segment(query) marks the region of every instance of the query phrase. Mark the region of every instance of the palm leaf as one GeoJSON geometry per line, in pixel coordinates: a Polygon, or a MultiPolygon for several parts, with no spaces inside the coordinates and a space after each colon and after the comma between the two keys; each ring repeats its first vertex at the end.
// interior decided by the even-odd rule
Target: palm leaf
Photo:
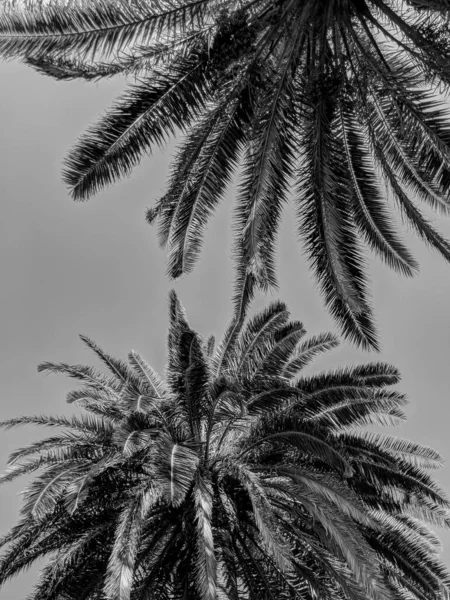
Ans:
{"type": "Polygon", "coordinates": [[[297,52],[298,32],[290,42],[288,56],[285,57],[280,76],[276,82],[266,82],[267,91],[263,97],[259,99],[261,108],[255,111],[254,122],[243,163],[243,173],[241,181],[236,214],[236,229],[239,240],[237,251],[246,269],[253,274],[259,286],[263,289],[276,285],[274,258],[274,239],[279,226],[282,207],[287,198],[287,182],[293,173],[293,145],[290,137],[291,129],[296,129],[291,119],[295,113],[293,106],[295,96],[292,85],[292,57],[297,52]]]}
{"type": "Polygon", "coordinates": [[[249,368],[251,363],[252,356],[256,354],[264,353],[266,348],[265,344],[270,340],[279,327],[287,323],[289,315],[285,304],[281,302],[274,302],[266,309],[257,314],[245,324],[239,336],[237,352],[237,361],[238,369],[249,368]]]}
{"type": "Polygon", "coordinates": [[[214,353],[212,362],[214,370],[217,376],[221,376],[230,367],[236,358],[236,348],[245,320],[250,303],[254,295],[256,284],[255,278],[243,268],[242,264],[238,264],[237,269],[237,275],[234,287],[234,315],[214,353]]]}
{"type": "Polygon", "coordinates": [[[160,377],[146,361],[135,351],[132,351],[128,356],[129,361],[133,368],[140,382],[150,397],[156,399],[160,400],[166,397],[168,392],[164,382],[160,377]]]}
{"type": "Polygon", "coordinates": [[[132,86],[99,122],[85,133],[67,158],[64,179],[71,189],[73,197],[78,200],[83,199],[124,175],[129,174],[132,168],[137,165],[143,153],[150,150],[153,144],[160,145],[178,129],[183,129],[203,108],[207,99],[207,87],[204,79],[206,55],[201,53],[177,61],[171,65],[170,70],[156,71],[143,82],[132,86]]]}
{"type": "Polygon", "coordinates": [[[233,102],[227,101],[224,108],[220,107],[222,113],[204,143],[188,176],[178,186],[176,199],[172,200],[175,205],[171,215],[170,228],[167,236],[169,243],[169,259],[168,272],[171,277],[175,278],[186,272],[191,272],[201,249],[201,240],[209,218],[224,194],[231,179],[231,174],[236,165],[244,136],[242,99],[239,98],[233,102]]]}
{"type": "Polygon", "coordinates": [[[444,463],[442,458],[438,452],[432,448],[420,445],[401,438],[391,436],[375,432],[362,431],[353,433],[354,436],[362,440],[367,441],[369,445],[375,444],[382,450],[399,457],[409,463],[413,466],[422,469],[432,469],[441,468],[444,463]]]}
{"type": "Polygon", "coordinates": [[[121,72],[120,64],[112,63],[91,64],[77,60],[70,60],[59,57],[53,58],[39,56],[37,57],[28,57],[24,62],[28,65],[34,68],[37,72],[50,77],[59,81],[69,81],[77,79],[81,79],[88,81],[96,82],[102,79],[113,77],[121,72]]]}
{"type": "Polygon", "coordinates": [[[259,375],[263,377],[271,376],[276,376],[284,369],[299,345],[306,332],[301,322],[297,321],[293,321],[279,331],[274,339],[273,348],[269,349],[265,357],[260,361],[256,371],[255,376],[259,375]]]}
{"type": "Polygon", "coordinates": [[[290,378],[294,377],[312,361],[316,355],[334,348],[339,345],[338,338],[330,333],[316,335],[308,339],[297,348],[292,358],[284,367],[281,376],[290,378]]]}
{"type": "Polygon", "coordinates": [[[418,163],[416,158],[411,155],[398,139],[394,125],[389,119],[387,112],[389,107],[384,106],[377,96],[373,95],[371,99],[369,117],[371,124],[370,132],[372,145],[382,144],[383,152],[389,159],[395,170],[408,185],[421,199],[429,204],[432,208],[441,210],[444,214],[450,210],[450,202],[443,197],[434,181],[429,181],[428,177],[418,163]],[[376,131],[376,139],[371,131],[376,131]]]}
{"type": "Polygon", "coordinates": [[[26,502],[23,509],[23,514],[27,514],[37,521],[41,520],[46,514],[50,513],[55,509],[56,503],[60,500],[67,485],[75,473],[81,470],[82,466],[78,464],[69,464],[63,465],[56,465],[52,468],[46,470],[45,474],[40,477],[26,492],[26,502]]]}
{"type": "Polygon", "coordinates": [[[255,520],[256,527],[264,547],[282,573],[286,573],[290,571],[291,567],[291,554],[289,548],[284,540],[282,540],[278,534],[272,509],[263,487],[257,475],[248,468],[241,464],[236,464],[234,470],[251,501],[253,516],[255,520]]]}
{"type": "Polygon", "coordinates": [[[199,458],[196,452],[190,448],[181,444],[175,443],[166,435],[160,434],[157,444],[157,453],[158,459],[155,474],[162,489],[166,500],[174,506],[178,506],[182,503],[193,483],[199,462],[199,458]]]}
{"type": "Polygon", "coordinates": [[[147,44],[153,37],[161,34],[163,30],[176,30],[198,24],[202,14],[207,4],[206,0],[199,0],[190,3],[158,2],[153,9],[143,3],[112,3],[105,0],[96,0],[80,8],[62,7],[58,5],[51,5],[38,12],[31,11],[3,13],[0,20],[0,54],[6,58],[27,57],[37,58],[47,55],[60,57],[72,53],[82,56],[107,56],[133,46],[147,44]]]}
{"type": "Polygon", "coordinates": [[[59,363],[43,362],[38,367],[38,372],[46,372],[66,374],[68,376],[83,382],[100,390],[110,394],[114,397],[120,390],[120,386],[116,380],[111,378],[107,378],[102,374],[98,372],[92,367],[83,365],[69,365],[65,363],[59,363]]]}
{"type": "Polygon", "coordinates": [[[354,116],[341,105],[339,109],[339,123],[341,131],[343,146],[354,194],[353,199],[353,207],[356,223],[364,235],[368,244],[377,251],[387,264],[399,272],[410,276],[418,269],[418,265],[407,249],[397,238],[391,225],[392,217],[386,213],[383,204],[383,200],[380,195],[374,171],[364,147],[363,141],[354,116]]]}
{"type": "Polygon", "coordinates": [[[146,515],[158,499],[158,494],[151,488],[128,504],[121,514],[116,529],[114,543],[108,565],[108,570],[104,590],[106,597],[112,600],[130,600],[134,575],[134,566],[139,547],[140,538],[144,520],[146,515]]]}
{"type": "Polygon", "coordinates": [[[212,525],[213,497],[211,483],[198,475],[195,482],[194,492],[196,531],[197,560],[196,571],[196,578],[198,591],[205,600],[216,600],[217,588],[217,577],[215,553],[212,525]]]}
{"type": "Polygon", "coordinates": [[[420,237],[428,244],[439,252],[446,260],[450,262],[450,242],[444,238],[433,227],[417,207],[412,200],[409,199],[403,188],[398,182],[394,173],[387,161],[380,146],[374,143],[377,160],[388,183],[393,194],[394,198],[402,213],[408,220],[408,222],[420,237]]]}
{"type": "Polygon", "coordinates": [[[306,249],[316,276],[320,284],[322,293],[332,315],[341,324],[345,336],[365,348],[377,349],[377,342],[370,309],[365,297],[365,280],[362,268],[362,256],[357,242],[354,228],[347,216],[350,210],[350,202],[349,193],[335,136],[332,129],[334,107],[332,98],[318,97],[314,107],[310,107],[308,119],[305,124],[304,146],[303,151],[304,161],[298,177],[298,211],[300,223],[299,232],[306,245],[306,249]]]}

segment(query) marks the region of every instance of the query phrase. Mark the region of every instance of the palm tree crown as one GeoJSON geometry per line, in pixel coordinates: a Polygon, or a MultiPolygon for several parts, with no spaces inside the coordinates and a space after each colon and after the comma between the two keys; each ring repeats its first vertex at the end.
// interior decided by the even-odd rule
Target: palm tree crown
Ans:
{"type": "Polygon", "coordinates": [[[420,237],[450,260],[450,246],[423,215],[411,196],[446,214],[449,208],[450,170],[450,132],[445,111],[436,90],[447,91],[450,81],[449,3],[445,0],[275,0],[164,0],[154,3],[144,0],[80,0],[69,5],[51,0],[46,8],[4,12],[0,19],[0,56],[19,57],[42,72],[60,79],[83,78],[90,81],[120,73],[138,76],[138,80],[94,127],[83,135],[67,159],[64,177],[76,199],[84,199],[128,172],[138,163],[142,155],[180,129],[187,133],[174,164],[167,192],[148,213],[148,221],[158,220],[161,244],[168,246],[170,276],[175,277],[191,270],[200,252],[203,230],[237,168],[241,176],[235,217],[237,261],[265,288],[276,285],[274,250],[281,210],[290,195],[294,200],[298,216],[298,230],[328,308],[341,325],[345,336],[367,347],[378,347],[369,300],[361,241],[377,253],[393,268],[405,275],[412,275],[418,264],[398,236],[386,202],[386,193],[420,237]]]}
{"type": "Polygon", "coordinates": [[[403,418],[404,397],[389,387],[400,379],[396,368],[378,363],[307,375],[301,373],[315,356],[338,345],[335,337],[327,334],[306,339],[302,323],[290,320],[286,306],[278,301],[250,319],[233,320],[217,348],[212,337],[205,341],[190,326],[176,296],[172,294],[166,378],[162,380],[137,352],[130,352],[128,364],[112,357],[87,338],[81,337],[110,371],[108,377],[87,366],[43,363],[38,370],[67,374],[84,385],[67,396],[85,410],[81,417],[22,417],[1,423],[5,427],[30,424],[64,428],[63,432],[13,452],[1,483],[39,471],[25,493],[21,520],[1,539],[0,584],[42,556],[50,557],[30,600],[165,599],[231,600],[294,599],[439,599],[450,586],[450,575],[438,559],[439,543],[426,524],[450,526],[449,503],[426,471],[442,462],[436,451],[384,434],[364,431],[365,426],[394,424],[403,418]]]}

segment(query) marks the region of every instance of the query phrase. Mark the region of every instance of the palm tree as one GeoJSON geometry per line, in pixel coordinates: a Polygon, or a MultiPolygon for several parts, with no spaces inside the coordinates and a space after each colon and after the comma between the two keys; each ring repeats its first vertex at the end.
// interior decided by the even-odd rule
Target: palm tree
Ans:
{"type": "Polygon", "coordinates": [[[437,90],[448,91],[450,82],[449,6],[447,0],[329,0],[325,2],[281,0],[163,0],[153,3],[143,0],[97,0],[68,2],[51,0],[46,7],[34,0],[21,11],[5,8],[0,18],[0,56],[19,58],[45,74],[58,78],[95,80],[121,73],[139,77],[107,114],[84,134],[67,158],[64,177],[75,199],[84,199],[132,170],[143,154],[179,130],[187,132],[175,162],[166,193],[148,213],[149,223],[158,218],[160,243],[168,247],[170,276],[175,277],[191,270],[201,249],[202,234],[231,177],[238,169],[241,176],[235,217],[237,261],[265,288],[276,286],[275,245],[282,207],[291,196],[298,214],[298,232],[328,308],[348,338],[368,348],[378,346],[369,300],[362,242],[399,273],[410,276],[418,265],[399,237],[386,200],[393,200],[403,217],[423,240],[450,260],[450,246],[420,211],[416,199],[446,214],[449,208],[450,170],[450,129],[446,123],[448,115],[437,90]]]}
{"type": "Polygon", "coordinates": [[[29,600],[163,599],[238,600],[321,598],[327,600],[400,599],[439,599],[450,587],[450,575],[439,559],[439,543],[426,524],[450,526],[449,503],[426,471],[442,463],[436,451],[384,434],[364,431],[365,426],[395,424],[403,419],[404,396],[389,388],[400,379],[396,369],[380,362],[309,375],[302,372],[316,356],[337,346],[336,337],[328,333],[306,339],[302,323],[290,320],[285,304],[277,302],[250,318],[233,319],[217,347],[212,337],[204,341],[189,325],[178,299],[171,293],[166,380],[161,379],[136,351],[129,354],[128,363],[115,359],[86,337],[81,338],[110,371],[108,376],[88,366],[43,363],[38,370],[65,374],[84,384],[66,397],[85,411],[80,417],[21,417],[1,423],[6,428],[29,424],[63,428],[63,432],[13,452],[2,484],[23,475],[36,474],[24,495],[21,519],[1,540],[0,584],[42,557],[50,557],[29,600]]]}

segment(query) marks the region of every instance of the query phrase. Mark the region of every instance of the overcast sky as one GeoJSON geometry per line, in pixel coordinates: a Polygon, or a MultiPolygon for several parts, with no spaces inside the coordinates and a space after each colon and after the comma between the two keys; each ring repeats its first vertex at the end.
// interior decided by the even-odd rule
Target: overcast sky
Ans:
{"type": "MultiPolygon", "coordinates": [[[[0,64],[0,112],[1,116],[0,181],[2,204],[0,235],[1,310],[0,315],[0,420],[21,414],[70,413],[74,408],[65,404],[65,394],[73,387],[68,379],[36,374],[37,363],[47,360],[96,364],[77,336],[81,333],[88,335],[113,354],[124,357],[131,348],[141,352],[158,371],[163,368],[165,357],[168,291],[175,286],[192,324],[202,335],[221,334],[231,314],[232,266],[230,257],[232,189],[211,224],[201,260],[194,273],[174,285],[165,278],[165,254],[158,247],[155,230],[144,222],[145,209],[162,193],[173,146],[144,160],[131,178],[105,191],[88,203],[74,204],[60,180],[61,161],[67,149],[123,88],[122,80],[98,84],[55,82],[14,63],[0,64]]],[[[383,349],[378,358],[398,365],[404,377],[399,389],[409,396],[408,422],[395,433],[433,447],[450,460],[449,413],[450,265],[410,235],[406,236],[421,265],[421,275],[409,280],[395,275],[377,260],[370,261],[376,311],[383,349]]],[[[293,211],[288,208],[283,222],[279,249],[280,297],[289,304],[293,317],[302,320],[310,334],[335,329],[314,287],[296,239],[293,211]]],[[[17,518],[23,483],[0,488],[0,532],[4,532],[17,518]]],[[[316,369],[378,359],[343,343],[340,348],[314,364],[316,369]]],[[[1,469],[10,451],[33,440],[38,432],[30,428],[0,434],[1,469]]],[[[23,574],[0,590],[0,600],[20,600],[30,591],[36,570],[23,574]]],[[[450,493],[450,473],[448,465],[435,475],[446,491],[450,493]]],[[[445,560],[450,563],[450,534],[442,534],[445,560]]],[[[440,222],[440,230],[450,238],[450,220],[440,222]]],[[[261,307],[265,299],[257,298],[256,305],[261,307]]]]}

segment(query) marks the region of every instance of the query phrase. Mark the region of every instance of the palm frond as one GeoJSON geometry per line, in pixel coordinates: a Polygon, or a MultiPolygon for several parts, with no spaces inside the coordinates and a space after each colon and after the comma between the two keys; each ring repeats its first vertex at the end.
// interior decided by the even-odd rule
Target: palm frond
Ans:
{"type": "Polygon", "coordinates": [[[169,436],[160,434],[157,444],[158,462],[155,473],[158,479],[166,500],[174,506],[179,506],[183,501],[186,495],[191,487],[195,477],[199,460],[197,453],[187,446],[173,442],[169,436]]]}
{"type": "Polygon", "coordinates": [[[105,351],[95,342],[88,337],[83,335],[78,336],[88,348],[93,351],[103,364],[110,370],[113,375],[123,382],[133,381],[133,373],[125,361],[116,358],[105,351]]]}
{"type": "Polygon", "coordinates": [[[291,399],[294,403],[296,398],[301,395],[296,389],[286,385],[286,386],[275,388],[271,388],[253,396],[247,401],[246,407],[250,415],[259,415],[266,414],[286,404],[291,399]]]}
{"type": "Polygon", "coordinates": [[[0,54],[6,58],[39,58],[43,56],[61,57],[70,53],[75,53],[79,56],[107,56],[137,45],[144,45],[151,41],[152,37],[161,35],[163,30],[174,31],[198,25],[208,4],[207,0],[199,0],[189,3],[168,1],[159,3],[152,8],[143,3],[112,3],[105,0],[96,0],[81,8],[63,7],[55,4],[44,8],[40,12],[28,11],[16,11],[2,14],[0,21],[0,54]]]}
{"type": "Polygon", "coordinates": [[[353,526],[351,519],[341,512],[330,512],[324,510],[325,499],[319,500],[316,495],[313,502],[303,489],[302,500],[310,513],[323,527],[327,540],[326,545],[332,548],[335,553],[340,553],[351,571],[357,582],[365,591],[368,596],[374,598],[390,598],[389,593],[377,568],[373,568],[377,563],[376,555],[359,530],[353,526]]]}
{"type": "Polygon", "coordinates": [[[345,370],[351,377],[361,381],[366,386],[379,388],[397,384],[400,380],[400,371],[395,367],[386,363],[376,362],[378,363],[367,363],[363,365],[354,366],[345,370]]]}
{"type": "Polygon", "coordinates": [[[273,348],[269,349],[265,357],[260,361],[256,371],[255,376],[267,377],[271,375],[276,376],[285,369],[293,354],[296,354],[296,349],[299,347],[300,341],[304,336],[306,332],[302,323],[298,321],[291,322],[279,331],[274,338],[273,348]]]}
{"type": "Polygon", "coordinates": [[[332,127],[334,110],[333,99],[322,94],[314,101],[315,105],[310,108],[309,116],[305,123],[304,146],[303,151],[304,161],[298,177],[298,200],[299,234],[304,243],[326,304],[332,315],[342,327],[345,337],[367,349],[378,349],[378,345],[370,308],[366,300],[365,279],[362,268],[363,261],[353,224],[348,217],[351,207],[348,188],[340,154],[332,127]]]}
{"type": "Polygon", "coordinates": [[[244,136],[243,125],[245,100],[241,91],[239,99],[230,102],[227,98],[224,108],[220,107],[222,113],[202,145],[201,149],[188,175],[181,179],[177,176],[171,202],[174,208],[170,215],[170,229],[167,236],[169,244],[169,257],[168,274],[174,278],[192,270],[200,252],[203,234],[210,216],[223,196],[231,179],[231,175],[236,166],[244,136]]]}
{"type": "Polygon", "coordinates": [[[135,561],[138,553],[143,521],[154,503],[158,500],[158,495],[151,487],[128,504],[121,514],[116,528],[114,544],[110,556],[104,590],[107,598],[113,600],[130,600],[134,576],[135,561]]]}
{"type": "Polygon", "coordinates": [[[369,116],[370,125],[369,132],[373,146],[382,143],[384,156],[388,157],[395,170],[401,178],[420,198],[434,209],[447,213],[450,209],[450,201],[443,197],[435,181],[431,181],[418,162],[416,157],[402,145],[396,134],[396,130],[393,121],[389,120],[388,111],[390,107],[386,107],[377,96],[372,95],[369,116]],[[377,132],[375,137],[373,131],[377,132]]]}
{"type": "Polygon", "coordinates": [[[42,415],[32,415],[13,418],[0,422],[0,427],[7,429],[27,425],[34,425],[48,427],[63,427],[83,432],[96,434],[109,433],[110,429],[107,423],[101,421],[96,418],[89,415],[82,415],[79,417],[73,417],[42,415]]]}
{"type": "Polygon", "coordinates": [[[299,410],[303,410],[305,414],[305,421],[321,425],[327,424],[330,429],[338,431],[373,425],[394,426],[406,418],[402,409],[407,400],[396,392],[383,390],[374,390],[356,386],[339,386],[334,388],[315,391],[303,397],[298,406],[299,410]]]}
{"type": "Polygon", "coordinates": [[[242,264],[237,266],[237,274],[234,289],[234,315],[217,347],[213,357],[213,368],[217,376],[221,376],[231,364],[235,357],[236,345],[242,330],[250,303],[254,296],[256,285],[255,277],[243,269],[242,264]]]}
{"type": "Polygon", "coordinates": [[[281,302],[274,302],[247,322],[241,331],[238,342],[237,353],[238,368],[241,369],[246,365],[247,366],[253,355],[264,354],[266,349],[266,344],[272,337],[279,328],[287,323],[289,317],[289,313],[285,304],[281,302]]]}
{"type": "Polygon", "coordinates": [[[96,455],[90,467],[82,469],[76,476],[72,476],[66,485],[64,491],[64,497],[63,499],[65,508],[71,515],[82,509],[82,504],[86,499],[91,489],[95,484],[96,479],[110,469],[124,463],[121,456],[104,453],[103,457],[96,455]]]}
{"type": "Polygon", "coordinates": [[[377,159],[393,194],[395,200],[403,215],[407,218],[408,222],[418,235],[430,246],[438,251],[444,259],[450,262],[450,242],[443,237],[431,224],[415,204],[408,196],[403,188],[398,182],[394,173],[383,154],[382,149],[374,143],[377,159]]]}
{"type": "Polygon", "coordinates": [[[61,498],[64,491],[73,474],[82,470],[82,465],[72,464],[62,466],[58,464],[47,470],[26,492],[26,501],[22,510],[23,514],[26,514],[38,521],[47,514],[55,510],[56,504],[61,498]]]}
{"type": "Polygon", "coordinates": [[[91,367],[84,365],[69,365],[66,363],[61,363],[43,362],[38,367],[38,372],[49,372],[59,374],[63,374],[88,384],[93,387],[106,392],[113,396],[118,394],[120,390],[120,386],[115,379],[108,378],[91,367]]]}
{"type": "Polygon", "coordinates": [[[120,64],[110,63],[92,64],[75,59],[71,60],[65,59],[61,57],[51,58],[40,56],[36,57],[28,57],[24,62],[28,65],[34,68],[37,72],[50,77],[59,81],[69,81],[77,79],[81,79],[88,81],[96,82],[102,79],[113,77],[121,72],[120,64]]]}
{"type": "Polygon", "coordinates": [[[342,104],[339,108],[339,121],[344,151],[353,189],[353,208],[356,224],[364,235],[366,241],[392,268],[405,275],[411,276],[418,269],[418,265],[406,247],[397,238],[391,225],[392,217],[386,213],[374,170],[364,146],[361,134],[355,118],[348,107],[346,111],[342,104]]]}
{"type": "Polygon", "coordinates": [[[158,374],[154,370],[137,352],[133,351],[128,355],[129,361],[137,376],[142,386],[151,398],[160,399],[167,397],[168,391],[164,382],[158,374]]]}
{"type": "Polygon", "coordinates": [[[197,553],[196,576],[198,589],[202,596],[206,600],[216,600],[217,596],[217,587],[216,564],[215,551],[212,524],[213,498],[211,483],[197,475],[194,491],[196,530],[197,541],[196,539],[197,553]]]}
{"type": "Polygon", "coordinates": [[[264,491],[264,489],[256,474],[241,464],[235,465],[235,471],[241,483],[248,494],[251,502],[253,515],[255,520],[256,527],[259,533],[262,543],[266,550],[282,573],[290,572],[291,566],[291,554],[288,546],[284,540],[282,540],[278,534],[271,505],[264,491]]]}
{"type": "Polygon", "coordinates": [[[319,354],[332,349],[338,346],[339,342],[335,335],[328,333],[310,337],[297,348],[292,358],[284,367],[282,373],[283,377],[293,378],[302,370],[319,354]]]}
{"type": "Polygon", "coordinates": [[[80,457],[90,452],[94,453],[100,446],[107,447],[109,438],[111,438],[112,428],[105,429],[100,431],[98,436],[92,436],[74,435],[70,432],[65,432],[61,435],[48,438],[30,444],[11,453],[7,462],[8,466],[14,465],[16,462],[33,455],[42,453],[57,447],[77,451],[80,457]]]}
{"type": "Polygon", "coordinates": [[[302,493],[301,489],[306,488],[309,492],[314,494],[335,505],[336,509],[365,527],[370,527],[374,529],[378,529],[378,525],[373,517],[368,513],[366,508],[360,501],[357,495],[331,476],[327,476],[305,472],[297,468],[288,467],[279,470],[280,475],[288,477],[295,483],[295,487],[292,491],[293,496],[298,495],[301,502],[302,493]]]}
{"type": "Polygon", "coordinates": [[[151,225],[159,218],[158,234],[160,245],[164,248],[168,241],[174,212],[177,206],[177,198],[183,196],[187,188],[190,173],[196,163],[203,148],[223,113],[224,108],[222,104],[212,110],[207,110],[205,115],[196,125],[192,127],[178,151],[172,167],[167,192],[156,202],[155,206],[147,210],[146,217],[147,222],[151,225]]]}
{"type": "Polygon", "coordinates": [[[112,423],[123,420],[124,415],[124,406],[118,406],[123,388],[112,397],[110,393],[92,386],[85,386],[81,388],[69,391],[65,400],[69,403],[73,403],[91,413],[98,416],[108,422],[112,423]]]}
{"type": "Polygon", "coordinates": [[[432,469],[441,468],[444,463],[440,454],[432,448],[424,446],[399,438],[376,432],[361,431],[352,434],[362,440],[366,440],[371,444],[377,444],[382,450],[399,457],[415,467],[426,469],[432,469]]]}
{"type": "Polygon", "coordinates": [[[133,167],[137,165],[144,153],[150,151],[153,144],[162,145],[169,135],[174,135],[177,130],[182,129],[204,108],[208,95],[208,91],[205,78],[206,53],[198,53],[186,58],[180,59],[172,64],[169,70],[156,71],[143,82],[132,86],[98,123],[87,130],[66,160],[64,179],[67,185],[71,188],[74,199],[85,199],[100,189],[116,180],[121,176],[128,175],[133,167]]]}
{"type": "Polygon", "coordinates": [[[0,476],[0,485],[11,482],[18,478],[36,471],[49,465],[54,465],[55,461],[50,459],[50,460],[45,457],[40,456],[40,457],[27,460],[20,464],[14,464],[8,467],[6,471],[0,476]]]}
{"type": "Polygon", "coordinates": [[[289,45],[289,54],[286,58],[278,80],[274,82],[266,82],[267,92],[259,99],[260,109],[255,111],[254,122],[243,163],[243,171],[237,205],[235,229],[238,240],[237,249],[240,253],[240,259],[247,270],[253,274],[259,286],[263,289],[276,285],[274,250],[274,243],[280,220],[283,203],[287,200],[288,180],[293,174],[293,153],[292,132],[295,128],[292,118],[295,113],[293,104],[295,96],[292,84],[292,55],[298,50],[297,43],[300,32],[296,33],[289,45]]]}
{"type": "Polygon", "coordinates": [[[311,458],[333,466],[337,470],[347,476],[352,475],[352,468],[349,462],[337,451],[329,444],[318,437],[308,433],[286,428],[277,423],[277,426],[271,429],[275,430],[272,434],[269,427],[265,427],[266,431],[258,437],[258,441],[251,443],[251,436],[248,447],[243,450],[241,454],[245,454],[265,443],[280,442],[284,445],[294,447],[298,449],[303,453],[309,455],[311,458]]]}
{"type": "Polygon", "coordinates": [[[89,530],[80,536],[74,536],[72,543],[60,548],[56,555],[51,558],[42,571],[39,582],[34,587],[33,594],[29,596],[29,600],[52,600],[63,591],[74,595],[78,598],[83,599],[88,596],[98,585],[98,572],[103,566],[105,551],[108,547],[105,526],[89,530]],[[84,586],[80,585],[80,575],[79,563],[94,546],[98,554],[88,565],[84,565],[83,571],[89,575],[89,581],[84,580],[84,586]]]}
{"type": "Polygon", "coordinates": [[[197,336],[189,336],[189,349],[186,364],[185,377],[185,397],[184,401],[187,407],[192,435],[200,442],[201,434],[202,418],[209,413],[209,409],[207,397],[210,379],[208,364],[203,353],[201,341],[197,336]]]}

